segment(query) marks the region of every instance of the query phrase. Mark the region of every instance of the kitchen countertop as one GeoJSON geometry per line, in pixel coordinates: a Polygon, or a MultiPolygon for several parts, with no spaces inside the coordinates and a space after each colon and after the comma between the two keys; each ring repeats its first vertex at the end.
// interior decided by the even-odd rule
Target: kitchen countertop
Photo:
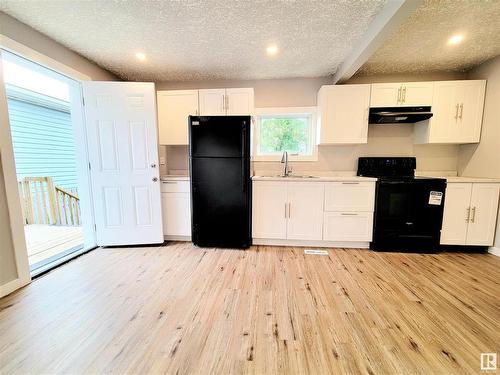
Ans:
{"type": "Polygon", "coordinates": [[[263,176],[257,175],[252,177],[252,180],[257,181],[291,181],[330,182],[374,182],[378,179],[369,177],[349,176],[325,176],[303,177],[293,177],[295,176],[282,177],[277,175],[271,176],[263,176]]]}
{"type": "Polygon", "coordinates": [[[500,178],[485,178],[477,177],[455,176],[443,176],[427,174],[423,175],[424,174],[419,174],[419,176],[424,177],[430,177],[446,179],[448,183],[500,183],[500,178]]]}
{"type": "Polygon", "coordinates": [[[162,181],[189,181],[189,176],[177,175],[163,175],[165,176],[161,176],[160,179],[162,181]]]}

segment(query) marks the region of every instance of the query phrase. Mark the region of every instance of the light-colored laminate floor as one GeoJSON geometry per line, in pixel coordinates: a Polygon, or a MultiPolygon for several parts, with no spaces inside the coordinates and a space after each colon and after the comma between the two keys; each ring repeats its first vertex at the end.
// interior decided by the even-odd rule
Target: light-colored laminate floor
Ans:
{"type": "Polygon", "coordinates": [[[328,249],[329,256],[303,255],[303,248],[254,246],[247,251],[197,248],[188,243],[172,243],[163,247],[97,249],[38,279],[25,288],[0,300],[0,373],[160,373],[183,374],[189,373],[380,374],[480,374],[480,352],[500,352],[500,258],[485,254],[446,253],[431,255],[384,253],[351,249],[328,249]]]}

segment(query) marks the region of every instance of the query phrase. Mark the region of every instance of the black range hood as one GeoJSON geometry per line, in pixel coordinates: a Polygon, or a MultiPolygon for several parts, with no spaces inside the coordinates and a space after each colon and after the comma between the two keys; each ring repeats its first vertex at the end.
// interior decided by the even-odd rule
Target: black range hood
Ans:
{"type": "Polygon", "coordinates": [[[430,106],[423,106],[419,107],[376,107],[370,108],[369,117],[369,124],[381,124],[404,123],[414,123],[428,119],[433,116],[430,106]]]}

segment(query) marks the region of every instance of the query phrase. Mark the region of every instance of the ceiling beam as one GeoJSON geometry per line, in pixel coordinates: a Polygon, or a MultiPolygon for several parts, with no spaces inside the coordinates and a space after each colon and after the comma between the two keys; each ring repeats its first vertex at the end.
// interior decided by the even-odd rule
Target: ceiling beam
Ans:
{"type": "Polygon", "coordinates": [[[342,63],[334,75],[333,80],[333,84],[341,83],[352,77],[356,72],[372,55],[397,29],[415,10],[419,6],[423,3],[423,0],[389,0],[379,13],[375,17],[370,24],[366,32],[357,45],[355,45],[351,53],[342,63]]]}

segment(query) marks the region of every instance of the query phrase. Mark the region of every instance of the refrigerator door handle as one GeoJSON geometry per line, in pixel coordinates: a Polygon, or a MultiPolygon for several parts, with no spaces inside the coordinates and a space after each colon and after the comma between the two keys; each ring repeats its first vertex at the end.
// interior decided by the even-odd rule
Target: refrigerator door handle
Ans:
{"type": "Polygon", "coordinates": [[[242,127],[242,135],[241,153],[242,153],[241,157],[242,169],[241,167],[242,191],[246,193],[246,172],[247,174],[246,167],[246,157],[245,159],[246,151],[246,128],[244,124],[242,127]]]}

